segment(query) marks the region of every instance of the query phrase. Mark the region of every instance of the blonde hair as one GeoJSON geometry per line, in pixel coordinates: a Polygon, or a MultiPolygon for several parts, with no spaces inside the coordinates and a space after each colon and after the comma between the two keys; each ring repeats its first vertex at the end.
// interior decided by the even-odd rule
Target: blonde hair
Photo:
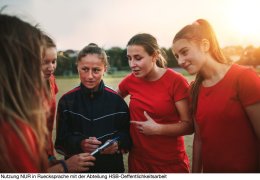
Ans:
{"type": "MultiPolygon", "coordinates": [[[[28,154],[31,155],[31,151],[21,130],[16,123],[17,121],[21,121],[31,127],[36,137],[40,159],[36,157],[31,157],[38,166],[37,168],[42,171],[46,170],[46,155],[45,147],[46,143],[45,141],[47,131],[46,128],[46,113],[44,105],[45,103],[44,95],[46,91],[41,73],[41,56],[42,34],[38,29],[14,16],[4,15],[0,14],[0,63],[0,112],[0,126],[7,123],[15,130],[18,136],[27,148],[28,154]]],[[[12,165],[11,159],[7,157],[7,150],[5,146],[5,140],[3,135],[1,135],[0,140],[0,164],[4,166],[1,172],[15,172],[17,171],[12,165]]]]}
{"type": "MultiPolygon", "coordinates": [[[[50,36],[43,32],[42,33],[42,43],[43,41],[42,46],[43,49],[42,53],[42,57],[45,57],[46,53],[46,50],[49,48],[54,48],[56,49],[57,47],[54,41],[50,36]]],[[[51,94],[52,89],[51,87],[50,80],[48,79],[46,80],[45,81],[45,82],[47,86],[49,92],[47,92],[49,93],[45,96],[50,99],[53,97],[51,97],[52,93],[51,94]]]]}

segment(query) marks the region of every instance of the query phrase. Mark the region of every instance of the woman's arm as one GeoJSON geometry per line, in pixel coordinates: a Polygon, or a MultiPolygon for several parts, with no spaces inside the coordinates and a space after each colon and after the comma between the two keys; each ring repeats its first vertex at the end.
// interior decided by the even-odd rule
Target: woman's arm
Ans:
{"type": "Polygon", "coordinates": [[[202,164],[201,147],[201,142],[199,129],[197,124],[194,119],[195,135],[194,133],[193,148],[192,167],[192,172],[195,173],[201,173],[202,171],[202,164]]]}
{"type": "Polygon", "coordinates": [[[259,151],[258,158],[258,172],[260,172],[260,103],[258,103],[248,106],[245,108],[248,116],[254,129],[256,135],[258,140],[258,153],[259,151]]]}
{"type": "Polygon", "coordinates": [[[68,112],[71,108],[67,107],[67,101],[63,99],[60,99],[58,105],[56,119],[56,131],[55,148],[58,153],[63,152],[63,156],[64,154],[68,156],[69,156],[83,152],[81,148],[81,141],[86,138],[85,136],[77,132],[73,132],[69,123],[70,121],[70,117],[71,117],[68,112]]]}
{"type": "Polygon", "coordinates": [[[63,160],[63,165],[61,162],[48,168],[48,170],[46,170],[50,173],[65,173],[67,170],[67,173],[79,172],[83,172],[88,171],[90,166],[94,166],[94,165],[93,161],[95,161],[95,157],[91,156],[87,153],[82,153],[73,156],[66,160],[63,160]]]}
{"type": "Polygon", "coordinates": [[[193,128],[193,124],[188,108],[188,100],[184,99],[181,100],[175,103],[178,112],[180,116],[180,120],[178,123],[170,124],[159,124],[154,121],[145,111],[144,115],[147,119],[147,121],[141,121],[143,122],[137,121],[131,121],[131,123],[136,124],[137,127],[141,133],[148,135],[163,135],[176,136],[192,134],[194,132],[193,128]]]}

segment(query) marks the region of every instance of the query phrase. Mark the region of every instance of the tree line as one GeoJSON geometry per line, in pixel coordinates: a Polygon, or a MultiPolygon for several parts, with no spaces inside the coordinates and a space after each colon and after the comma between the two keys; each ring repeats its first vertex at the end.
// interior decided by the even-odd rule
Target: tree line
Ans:
{"type": "MultiPolygon", "coordinates": [[[[252,46],[248,46],[244,48],[241,46],[229,46],[222,49],[224,53],[227,58],[236,63],[243,65],[249,65],[255,67],[260,66],[260,47],[256,48],[252,46]]],[[[72,76],[77,74],[76,63],[75,65],[78,52],[70,49],[65,51],[59,51],[57,61],[57,68],[55,74],[58,76],[72,76]]],[[[110,66],[107,72],[112,74],[118,71],[125,71],[129,70],[128,60],[126,56],[126,50],[119,47],[113,47],[106,50],[108,57],[108,59],[110,66]]],[[[167,48],[161,48],[163,55],[167,61],[169,69],[170,68],[180,67],[179,66],[176,59],[171,50],[171,48],[165,49],[167,48]]]]}

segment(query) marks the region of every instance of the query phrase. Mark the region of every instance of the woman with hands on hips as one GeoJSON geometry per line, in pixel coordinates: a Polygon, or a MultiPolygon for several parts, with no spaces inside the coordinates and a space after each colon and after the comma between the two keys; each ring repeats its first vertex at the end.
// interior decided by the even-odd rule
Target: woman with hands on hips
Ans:
{"type": "Polygon", "coordinates": [[[133,142],[133,146],[130,151],[128,161],[130,173],[170,173],[174,172],[178,173],[189,172],[189,163],[185,149],[183,135],[190,134],[194,131],[188,108],[188,82],[181,74],[177,73],[170,69],[166,68],[166,62],[159,47],[156,39],[151,34],[137,34],[130,39],[127,45],[127,54],[128,60],[132,73],[123,79],[119,85],[118,90],[119,94],[123,97],[130,95],[130,101],[129,106],[131,122],[130,131],[131,137],[133,142]]]}

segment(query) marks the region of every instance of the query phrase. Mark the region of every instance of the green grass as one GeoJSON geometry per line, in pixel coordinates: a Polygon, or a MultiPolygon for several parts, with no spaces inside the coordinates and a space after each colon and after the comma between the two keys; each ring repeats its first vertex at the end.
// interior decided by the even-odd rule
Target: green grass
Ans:
{"type": "MultiPolygon", "coordinates": [[[[80,81],[78,77],[69,77],[71,78],[58,77],[56,80],[59,90],[58,94],[57,95],[57,102],[62,95],[70,90],[75,87],[79,85],[80,81]]],[[[124,73],[120,75],[105,75],[104,77],[104,81],[106,85],[114,89],[116,89],[119,83],[126,74],[124,73]]],[[[192,151],[192,147],[193,135],[189,135],[184,137],[185,139],[185,144],[187,153],[191,163],[192,151]]],[[[127,153],[124,157],[124,160],[126,169],[127,171],[127,153]]],[[[189,82],[195,78],[192,76],[185,76],[189,82]]],[[[128,103],[129,103],[129,96],[124,100],[128,103]]],[[[61,156],[57,155],[58,158],[62,158],[61,156]]],[[[53,134],[54,134],[55,137],[55,131],[53,134]]],[[[54,139],[56,138],[54,137],[53,137],[54,139]]]]}

